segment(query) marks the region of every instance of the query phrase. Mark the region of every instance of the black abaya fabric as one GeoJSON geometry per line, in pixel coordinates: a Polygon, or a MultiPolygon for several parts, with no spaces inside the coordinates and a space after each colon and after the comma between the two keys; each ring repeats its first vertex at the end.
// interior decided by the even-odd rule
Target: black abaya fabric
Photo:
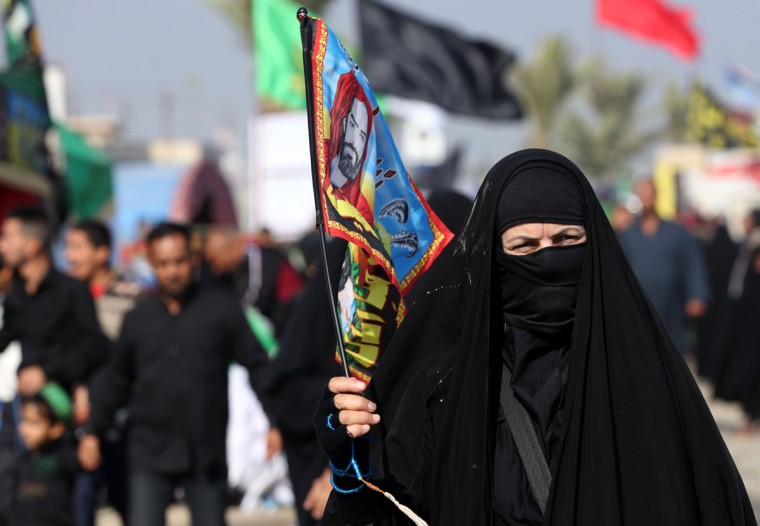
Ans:
{"type": "MultiPolygon", "coordinates": [[[[562,423],[550,464],[553,479],[543,525],[756,524],[740,478],[698,387],[637,281],[586,178],[567,158],[545,150],[525,150],[506,157],[492,168],[481,187],[467,226],[446,250],[432,272],[427,289],[399,329],[379,365],[368,390],[383,418],[372,436],[376,483],[435,525],[487,525],[498,523],[493,507],[494,459],[500,419],[499,396],[505,335],[499,279],[493,262],[499,194],[512,178],[526,170],[562,172],[583,193],[587,241],[570,345],[567,378],[561,406],[562,423]]],[[[404,524],[398,515],[390,512],[373,516],[374,524],[404,524]]],[[[350,496],[342,496],[339,505],[350,505],[350,496]]],[[[328,523],[342,523],[340,517],[332,516],[328,523]]]]}
{"type": "Polygon", "coordinates": [[[735,300],[730,310],[730,317],[724,332],[719,364],[715,378],[715,396],[724,400],[739,402],[751,420],[760,420],[760,325],[757,321],[758,308],[760,304],[760,274],[753,264],[753,260],[760,258],[760,247],[751,253],[743,283],[741,296],[735,300]]]}

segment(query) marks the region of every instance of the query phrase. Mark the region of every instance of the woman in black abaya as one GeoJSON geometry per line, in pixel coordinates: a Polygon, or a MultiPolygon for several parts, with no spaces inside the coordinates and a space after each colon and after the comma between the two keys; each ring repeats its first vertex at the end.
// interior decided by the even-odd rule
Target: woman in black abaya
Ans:
{"type": "Polygon", "coordinates": [[[334,378],[317,412],[316,427],[335,474],[327,524],[404,524],[408,522],[385,499],[356,480],[356,469],[366,476],[374,468],[371,479],[433,525],[566,525],[755,524],[750,504],[738,473],[693,378],[630,269],[588,181],[569,160],[552,152],[526,149],[499,161],[485,177],[465,230],[452,242],[434,268],[426,290],[386,349],[364,399],[364,386],[353,379],[334,378]]]}
{"type": "Polygon", "coordinates": [[[720,360],[715,377],[715,396],[723,400],[740,402],[746,414],[747,421],[744,427],[745,432],[757,431],[760,427],[760,326],[757,322],[757,314],[760,303],[760,210],[755,210],[744,220],[747,227],[747,236],[734,262],[729,283],[728,294],[733,301],[729,306],[725,331],[722,335],[720,360]]]}

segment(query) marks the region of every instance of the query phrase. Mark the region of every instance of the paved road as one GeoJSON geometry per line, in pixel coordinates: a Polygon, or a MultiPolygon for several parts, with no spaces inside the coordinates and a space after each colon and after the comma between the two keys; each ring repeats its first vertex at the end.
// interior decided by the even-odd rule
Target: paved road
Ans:
{"type": "MultiPolygon", "coordinates": [[[[760,434],[748,435],[741,433],[743,418],[741,411],[737,405],[713,400],[709,387],[702,385],[702,389],[734,459],[742,476],[756,514],[760,520],[760,434]]],[[[233,509],[228,512],[228,526],[293,526],[295,523],[293,510],[280,510],[275,513],[244,514],[238,510],[233,509]]],[[[169,512],[169,526],[190,526],[189,514],[183,506],[173,506],[169,512]]],[[[119,521],[109,510],[104,510],[98,517],[97,526],[121,526],[119,521]]]]}

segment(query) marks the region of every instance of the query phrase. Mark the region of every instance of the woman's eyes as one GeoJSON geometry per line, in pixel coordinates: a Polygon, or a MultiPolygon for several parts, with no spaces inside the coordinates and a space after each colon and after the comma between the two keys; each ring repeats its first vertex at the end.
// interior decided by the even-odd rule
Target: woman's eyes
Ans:
{"type": "Polygon", "coordinates": [[[509,252],[514,252],[525,253],[533,251],[537,249],[539,245],[536,243],[525,242],[508,248],[509,252]]]}
{"type": "Polygon", "coordinates": [[[571,245],[579,243],[585,240],[585,235],[581,234],[576,235],[574,234],[566,234],[554,239],[554,245],[571,245]]]}
{"type": "MultiPolygon", "coordinates": [[[[514,245],[504,247],[505,252],[516,254],[528,254],[538,250],[543,247],[539,241],[527,241],[514,245]]],[[[578,234],[562,234],[552,239],[552,246],[570,246],[584,242],[586,238],[585,232],[578,234]]]]}

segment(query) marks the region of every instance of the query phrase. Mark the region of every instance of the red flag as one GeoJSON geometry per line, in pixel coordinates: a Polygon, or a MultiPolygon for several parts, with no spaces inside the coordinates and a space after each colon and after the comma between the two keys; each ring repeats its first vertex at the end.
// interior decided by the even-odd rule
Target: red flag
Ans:
{"type": "Polygon", "coordinates": [[[668,4],[661,0],[597,0],[597,19],[600,24],[617,28],[636,37],[663,45],[679,57],[685,59],[692,59],[698,54],[699,42],[699,35],[691,23],[691,12],[687,9],[679,9],[668,4]]]}

